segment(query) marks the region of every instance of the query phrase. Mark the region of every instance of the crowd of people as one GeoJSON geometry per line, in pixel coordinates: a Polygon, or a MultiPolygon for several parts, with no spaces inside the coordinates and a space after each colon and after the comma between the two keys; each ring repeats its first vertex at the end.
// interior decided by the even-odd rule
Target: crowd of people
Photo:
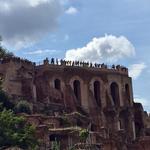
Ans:
{"type": "Polygon", "coordinates": [[[20,63],[21,62],[29,64],[35,65],[35,63],[28,60],[29,59],[24,59],[19,57],[13,56],[9,57],[5,57],[0,59],[0,63],[3,64],[1,63],[6,63],[10,61],[12,61],[20,63]]]}
{"type": "MultiPolygon", "coordinates": [[[[47,57],[44,61],[44,65],[45,64],[60,65],[69,66],[87,67],[92,68],[103,68],[105,69],[109,68],[107,69],[122,70],[127,71],[127,68],[123,66],[118,65],[114,65],[114,64],[111,66],[107,65],[103,63],[102,64],[98,63],[95,63],[83,61],[75,61],[60,59],[51,58],[49,62],[49,60],[47,57]]],[[[19,57],[14,57],[14,56],[10,58],[5,58],[1,60],[0,59],[0,63],[5,63],[11,60],[14,61],[18,62],[22,62],[35,65],[35,63],[33,63],[30,61],[26,59],[22,59],[19,57]]]]}
{"type": "Polygon", "coordinates": [[[123,69],[127,70],[127,68],[123,66],[118,65],[114,65],[114,64],[111,66],[109,66],[103,63],[102,64],[89,62],[81,61],[73,61],[69,60],[59,59],[55,58],[57,59],[51,58],[50,62],[48,58],[47,57],[44,61],[44,63],[52,64],[54,65],[58,65],[73,66],[83,67],[98,68],[103,68],[108,69],[106,68],[113,69],[117,69],[115,70],[123,69]]]}

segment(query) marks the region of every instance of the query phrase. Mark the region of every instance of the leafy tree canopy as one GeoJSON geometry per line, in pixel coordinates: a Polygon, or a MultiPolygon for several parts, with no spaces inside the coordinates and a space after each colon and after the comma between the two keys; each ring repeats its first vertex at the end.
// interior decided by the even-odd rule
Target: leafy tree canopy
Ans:
{"type": "Polygon", "coordinates": [[[35,137],[35,127],[32,125],[26,122],[25,118],[18,116],[12,111],[14,107],[14,105],[10,100],[10,99],[7,95],[2,89],[1,84],[2,84],[2,80],[0,80],[1,81],[0,84],[0,149],[2,149],[15,146],[19,147],[23,149],[34,150],[38,143],[37,144],[37,140],[35,137]]]}
{"type": "Polygon", "coordinates": [[[4,108],[8,110],[9,109],[13,109],[14,108],[14,104],[11,102],[9,98],[5,92],[0,90],[0,103],[2,107],[0,110],[4,109],[4,108]]]}
{"type": "Polygon", "coordinates": [[[2,47],[1,43],[2,39],[0,35],[0,59],[3,58],[7,57],[11,57],[14,56],[12,52],[8,52],[5,48],[2,47]]]}
{"type": "Polygon", "coordinates": [[[24,113],[31,114],[31,109],[30,105],[27,101],[23,100],[19,101],[15,108],[16,113],[24,113]]]}
{"type": "Polygon", "coordinates": [[[83,129],[79,132],[79,136],[81,140],[86,140],[87,139],[89,135],[89,131],[87,129],[83,129]]]}
{"type": "Polygon", "coordinates": [[[14,108],[14,104],[11,102],[9,97],[2,89],[2,83],[3,81],[0,77],[0,110],[1,112],[4,108],[7,109],[13,109],[14,108]]]}
{"type": "Polygon", "coordinates": [[[35,136],[34,138],[35,131],[35,127],[34,127],[31,125],[26,123],[25,119],[22,117],[16,116],[12,111],[8,110],[2,110],[4,111],[0,112],[0,147],[6,147],[17,146],[24,149],[34,149],[36,147],[37,143],[35,136]]]}
{"type": "Polygon", "coordinates": [[[10,99],[6,93],[2,90],[2,79],[0,79],[0,107],[1,105],[0,110],[1,112],[4,108],[7,109],[13,109],[14,108],[14,104],[10,101],[10,99]]]}

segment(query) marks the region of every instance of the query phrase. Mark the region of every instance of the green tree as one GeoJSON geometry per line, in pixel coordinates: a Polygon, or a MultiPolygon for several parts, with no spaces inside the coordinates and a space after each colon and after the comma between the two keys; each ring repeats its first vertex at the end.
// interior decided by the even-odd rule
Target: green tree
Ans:
{"type": "Polygon", "coordinates": [[[0,110],[1,112],[4,108],[8,110],[11,109],[15,108],[14,107],[14,105],[10,100],[10,99],[6,93],[4,91],[0,90],[0,102],[2,110],[1,108],[0,110]]]}
{"type": "Polygon", "coordinates": [[[13,109],[14,107],[14,105],[11,101],[9,97],[2,89],[2,84],[3,80],[4,79],[0,78],[0,110],[1,112],[4,108],[7,109],[13,109]]]}
{"type": "Polygon", "coordinates": [[[54,150],[60,150],[60,142],[58,142],[55,138],[55,141],[53,141],[51,149],[54,150]]]}
{"type": "Polygon", "coordinates": [[[23,100],[19,101],[15,108],[16,113],[24,113],[31,114],[31,109],[30,105],[27,101],[23,100]]]}
{"type": "Polygon", "coordinates": [[[4,111],[0,112],[0,147],[6,147],[17,146],[24,149],[31,149],[33,150],[37,145],[37,141],[35,137],[35,127],[25,122],[27,121],[22,117],[16,116],[12,111],[8,110],[2,110],[4,111]]]}
{"type": "MultiPolygon", "coordinates": [[[[35,137],[35,131],[36,131],[34,126],[26,122],[25,118],[18,116],[13,112],[14,106],[9,97],[2,89],[2,83],[3,81],[1,77],[0,78],[0,149],[1,149],[9,147],[19,147],[23,149],[25,149],[32,150],[36,148],[38,144],[37,140],[35,137]]],[[[1,37],[0,40],[0,60],[6,57],[12,57],[13,55],[13,54],[9,52],[1,46],[1,37]]]]}
{"type": "Polygon", "coordinates": [[[1,43],[2,39],[0,35],[0,59],[7,57],[11,57],[15,55],[13,53],[8,51],[4,48],[2,47],[1,43]]]}

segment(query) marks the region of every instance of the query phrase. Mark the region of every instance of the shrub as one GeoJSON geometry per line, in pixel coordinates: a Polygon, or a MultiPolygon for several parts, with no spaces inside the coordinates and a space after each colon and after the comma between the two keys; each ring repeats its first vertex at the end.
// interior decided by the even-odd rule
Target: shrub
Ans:
{"type": "Polygon", "coordinates": [[[2,47],[1,43],[2,39],[0,35],[0,58],[11,57],[15,55],[13,53],[8,51],[4,48],[2,47]]]}
{"type": "Polygon", "coordinates": [[[8,110],[9,109],[13,109],[14,107],[14,105],[11,101],[9,97],[2,89],[2,86],[3,80],[0,76],[0,110],[1,112],[4,108],[8,110]]]}
{"type": "Polygon", "coordinates": [[[79,135],[80,139],[84,141],[88,138],[89,132],[87,129],[82,129],[79,133],[79,135]]]}
{"type": "Polygon", "coordinates": [[[38,143],[36,138],[35,137],[35,127],[31,125],[26,123],[26,121],[23,117],[19,117],[15,115],[12,111],[8,110],[2,110],[4,111],[0,112],[0,147],[8,147],[17,146],[24,149],[34,149],[34,148],[38,143]]]}
{"type": "Polygon", "coordinates": [[[6,93],[4,91],[0,90],[0,99],[1,107],[7,109],[13,109],[14,108],[14,104],[10,101],[10,99],[6,93]]]}
{"type": "Polygon", "coordinates": [[[24,113],[31,114],[32,110],[31,112],[31,108],[30,103],[26,102],[28,101],[22,100],[20,101],[19,101],[15,108],[15,112],[18,113],[24,113]]]}
{"type": "Polygon", "coordinates": [[[51,149],[54,150],[60,150],[60,142],[59,142],[55,140],[55,141],[52,142],[52,146],[51,149]]]}

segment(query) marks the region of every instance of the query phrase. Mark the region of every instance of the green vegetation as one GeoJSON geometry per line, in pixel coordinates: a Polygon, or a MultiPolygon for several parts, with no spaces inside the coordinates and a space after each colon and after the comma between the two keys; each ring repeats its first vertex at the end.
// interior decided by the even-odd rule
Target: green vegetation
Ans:
{"type": "Polygon", "coordinates": [[[8,110],[11,109],[15,108],[14,107],[14,104],[12,103],[7,95],[4,91],[0,90],[0,102],[1,106],[0,110],[1,112],[4,108],[8,110]]]}
{"type": "Polygon", "coordinates": [[[89,132],[87,129],[83,129],[79,132],[79,136],[82,141],[84,141],[88,138],[89,132]]]}
{"type": "Polygon", "coordinates": [[[24,113],[31,114],[31,109],[30,105],[27,101],[23,100],[19,101],[15,108],[16,113],[24,113]]]}
{"type": "MultiPolygon", "coordinates": [[[[32,125],[26,122],[25,118],[18,116],[13,112],[14,108],[14,104],[11,101],[9,97],[2,89],[2,83],[3,81],[1,77],[0,79],[0,149],[3,149],[11,147],[18,147],[23,149],[32,150],[36,149],[36,148],[38,144],[37,140],[35,137],[35,127],[32,125]]],[[[24,102],[25,101],[20,101],[16,107],[18,111],[23,112],[29,113],[31,112],[29,104],[24,102]]],[[[8,52],[0,46],[0,58],[2,58],[10,56],[8,52]]]]}
{"type": "Polygon", "coordinates": [[[60,141],[59,143],[56,139],[52,144],[52,148],[50,149],[55,150],[60,150],[60,141]]]}
{"type": "Polygon", "coordinates": [[[8,110],[11,109],[15,108],[14,107],[14,105],[11,101],[9,97],[2,89],[2,84],[3,80],[4,79],[0,78],[0,110],[1,112],[4,108],[8,110]]]}
{"type": "Polygon", "coordinates": [[[27,123],[23,117],[19,117],[14,114],[11,110],[5,110],[4,108],[4,110],[0,112],[0,147],[4,147],[17,146],[24,149],[33,149],[37,144],[36,138],[34,136],[35,132],[35,128],[31,125],[27,123]]]}
{"type": "Polygon", "coordinates": [[[0,35],[0,59],[3,58],[7,57],[11,57],[14,56],[12,52],[8,52],[6,49],[1,46],[1,43],[2,39],[0,35]]]}

